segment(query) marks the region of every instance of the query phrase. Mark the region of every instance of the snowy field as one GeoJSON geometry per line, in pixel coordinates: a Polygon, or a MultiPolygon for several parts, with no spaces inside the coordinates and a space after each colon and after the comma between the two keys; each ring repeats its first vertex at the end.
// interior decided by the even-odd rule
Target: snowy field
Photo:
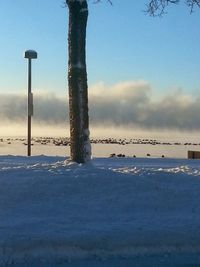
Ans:
{"type": "Polygon", "coordinates": [[[66,266],[77,267],[140,266],[138,267],[159,266],[200,266],[200,160],[158,158],[99,158],[95,158],[87,165],[71,163],[65,157],[35,156],[31,157],[19,156],[0,156],[0,266],[31,267],[62,267],[66,266]]]}

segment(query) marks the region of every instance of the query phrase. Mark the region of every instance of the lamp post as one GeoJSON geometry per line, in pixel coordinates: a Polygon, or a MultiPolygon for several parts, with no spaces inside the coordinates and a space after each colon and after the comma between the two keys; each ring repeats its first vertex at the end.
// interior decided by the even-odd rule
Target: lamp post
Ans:
{"type": "Polygon", "coordinates": [[[26,50],[24,53],[24,58],[27,58],[28,60],[28,128],[27,145],[27,156],[31,156],[31,118],[33,115],[33,95],[31,91],[31,78],[32,80],[31,71],[31,60],[37,58],[37,52],[33,50],[26,50]]]}

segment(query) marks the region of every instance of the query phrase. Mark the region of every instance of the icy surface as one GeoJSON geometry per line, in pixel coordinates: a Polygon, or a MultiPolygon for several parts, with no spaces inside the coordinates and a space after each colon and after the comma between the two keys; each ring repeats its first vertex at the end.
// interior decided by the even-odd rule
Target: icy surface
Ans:
{"type": "MultiPolygon", "coordinates": [[[[72,261],[82,261],[98,259],[102,261],[113,259],[128,259],[146,256],[150,257],[154,254],[159,255],[163,259],[173,254],[178,255],[194,255],[199,264],[200,260],[197,256],[200,251],[200,165],[198,160],[118,158],[97,158],[85,165],[73,164],[64,158],[39,156],[34,157],[0,156],[0,267],[18,263],[20,267],[24,262],[30,266],[36,261],[38,267],[40,263],[60,263],[72,261]]],[[[107,266],[102,264],[97,266],[107,266]]]]}
{"type": "MultiPolygon", "coordinates": [[[[131,157],[134,155],[137,157],[147,157],[148,153],[152,157],[161,158],[163,154],[167,158],[187,158],[188,150],[196,151],[200,151],[200,145],[196,146],[197,145],[162,145],[140,144],[127,144],[123,145],[119,144],[108,144],[98,142],[100,143],[91,143],[92,151],[92,157],[108,157],[111,153],[120,154],[124,154],[131,157]]],[[[31,151],[34,156],[40,155],[57,156],[70,156],[70,146],[55,146],[52,142],[48,143],[44,139],[45,145],[32,140],[33,145],[31,151]]],[[[23,156],[27,155],[27,145],[23,145],[27,142],[25,141],[21,141],[15,138],[7,139],[7,141],[5,137],[2,143],[0,138],[0,155],[17,155],[23,156]]],[[[90,143],[86,141],[85,148],[90,152],[90,143]]],[[[57,141],[59,144],[59,137],[57,141]]],[[[34,139],[37,140],[37,138],[34,139]]]]}

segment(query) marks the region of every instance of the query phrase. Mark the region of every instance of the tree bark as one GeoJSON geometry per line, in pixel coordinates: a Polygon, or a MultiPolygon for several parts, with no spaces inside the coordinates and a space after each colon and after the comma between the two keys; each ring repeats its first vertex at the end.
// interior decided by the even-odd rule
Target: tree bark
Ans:
{"type": "Polygon", "coordinates": [[[91,147],[89,137],[89,127],[88,104],[88,89],[87,80],[86,57],[86,29],[87,25],[88,11],[87,0],[66,0],[69,10],[69,18],[68,41],[68,78],[69,100],[69,109],[70,129],[71,147],[70,145],[71,160],[80,163],[84,163],[91,159],[91,147]]]}

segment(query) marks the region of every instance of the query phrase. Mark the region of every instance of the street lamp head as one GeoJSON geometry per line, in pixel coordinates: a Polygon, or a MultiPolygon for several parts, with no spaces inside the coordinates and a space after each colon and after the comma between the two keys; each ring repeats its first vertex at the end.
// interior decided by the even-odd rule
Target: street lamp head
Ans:
{"type": "Polygon", "coordinates": [[[24,58],[31,59],[36,59],[37,57],[37,52],[33,50],[26,50],[24,53],[24,58]]]}

